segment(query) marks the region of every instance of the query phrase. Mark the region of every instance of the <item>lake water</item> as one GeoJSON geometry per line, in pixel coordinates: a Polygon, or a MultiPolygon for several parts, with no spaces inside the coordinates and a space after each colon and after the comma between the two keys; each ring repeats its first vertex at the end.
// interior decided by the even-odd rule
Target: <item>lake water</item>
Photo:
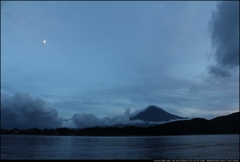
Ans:
{"type": "Polygon", "coordinates": [[[106,137],[74,136],[43,136],[21,135],[1,135],[1,159],[156,159],[211,159],[239,159],[239,135],[200,135],[178,136],[145,136],[137,137],[139,136],[117,137],[106,137]]]}

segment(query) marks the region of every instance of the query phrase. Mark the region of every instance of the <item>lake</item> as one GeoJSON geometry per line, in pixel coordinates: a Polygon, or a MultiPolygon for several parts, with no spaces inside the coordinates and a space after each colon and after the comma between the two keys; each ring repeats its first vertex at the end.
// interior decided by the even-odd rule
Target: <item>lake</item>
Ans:
{"type": "Polygon", "coordinates": [[[239,159],[239,135],[197,135],[175,136],[124,136],[120,137],[80,136],[52,136],[18,135],[1,135],[1,159],[97,159],[156,159],[199,159],[239,159]]]}

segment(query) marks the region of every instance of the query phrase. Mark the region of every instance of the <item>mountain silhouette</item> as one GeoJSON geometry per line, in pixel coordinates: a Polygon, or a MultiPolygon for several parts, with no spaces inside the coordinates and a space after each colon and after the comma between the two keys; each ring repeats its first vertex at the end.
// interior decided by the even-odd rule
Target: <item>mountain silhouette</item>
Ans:
{"type": "Polygon", "coordinates": [[[239,112],[236,112],[225,116],[223,116],[217,117],[213,119],[209,120],[209,126],[211,127],[211,131],[218,133],[220,133],[233,132],[233,133],[238,131],[239,134],[239,112]]]}
{"type": "Polygon", "coordinates": [[[172,120],[181,119],[186,119],[185,117],[181,117],[176,115],[171,114],[156,106],[152,105],[150,106],[148,106],[146,110],[142,112],[141,112],[136,115],[132,117],[130,117],[130,120],[142,120],[148,122],[163,122],[172,120]]]}
{"type": "Polygon", "coordinates": [[[189,120],[176,121],[168,123],[157,125],[152,128],[154,133],[157,133],[154,131],[158,131],[160,135],[173,135],[178,134],[176,135],[197,134],[239,134],[239,112],[237,112],[224,116],[216,117],[216,118],[209,120],[203,119],[205,118],[196,118],[189,120]]]}

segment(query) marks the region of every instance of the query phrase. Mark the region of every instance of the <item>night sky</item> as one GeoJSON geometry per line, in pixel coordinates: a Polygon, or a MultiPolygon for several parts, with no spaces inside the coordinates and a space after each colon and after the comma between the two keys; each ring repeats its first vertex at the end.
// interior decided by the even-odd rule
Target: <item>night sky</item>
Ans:
{"type": "Polygon", "coordinates": [[[209,119],[239,111],[239,2],[216,2],[212,1],[206,2],[189,1],[183,2],[163,2],[159,1],[149,2],[145,1],[139,2],[83,2],[79,1],[67,2],[11,2],[3,1],[1,5],[1,126],[5,128],[54,127],[68,126],[75,127],[93,126],[102,122],[115,123],[129,123],[129,116],[136,111],[140,111],[149,105],[156,105],[173,114],[185,117],[199,117],[209,119]]]}

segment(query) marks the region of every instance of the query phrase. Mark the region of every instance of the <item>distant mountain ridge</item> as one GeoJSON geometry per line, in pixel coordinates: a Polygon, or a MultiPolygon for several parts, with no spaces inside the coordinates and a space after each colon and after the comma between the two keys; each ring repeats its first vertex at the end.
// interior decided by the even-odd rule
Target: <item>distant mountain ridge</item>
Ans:
{"type": "Polygon", "coordinates": [[[172,120],[183,119],[187,119],[186,117],[182,117],[175,115],[169,113],[163,110],[163,109],[153,105],[149,106],[143,111],[139,113],[132,117],[130,117],[130,120],[142,120],[146,122],[166,122],[172,120]]]}
{"type": "Polygon", "coordinates": [[[239,134],[239,112],[236,112],[231,114],[224,116],[217,117],[213,119],[209,120],[203,119],[205,118],[196,118],[189,120],[176,121],[164,124],[154,126],[155,129],[161,131],[160,135],[167,134],[179,134],[177,135],[186,134],[239,134]]]}

